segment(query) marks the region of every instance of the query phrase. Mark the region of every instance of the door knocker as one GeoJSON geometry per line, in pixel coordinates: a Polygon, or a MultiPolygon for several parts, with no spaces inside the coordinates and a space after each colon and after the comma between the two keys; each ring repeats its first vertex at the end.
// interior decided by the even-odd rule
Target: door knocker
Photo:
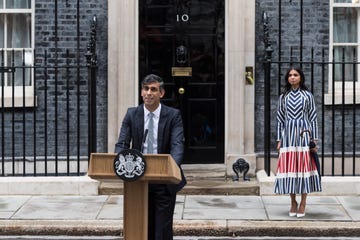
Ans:
{"type": "Polygon", "coordinates": [[[176,61],[181,64],[183,64],[187,62],[187,48],[185,46],[181,45],[176,48],[176,61]]]}

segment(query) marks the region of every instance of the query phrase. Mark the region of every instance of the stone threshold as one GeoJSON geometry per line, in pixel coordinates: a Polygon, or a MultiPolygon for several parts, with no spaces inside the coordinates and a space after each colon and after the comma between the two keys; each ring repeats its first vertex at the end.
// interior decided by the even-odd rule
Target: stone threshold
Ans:
{"type": "MultiPolygon", "coordinates": [[[[71,176],[67,177],[0,177],[0,195],[119,195],[123,194],[123,182],[119,179],[102,179],[94,180],[87,176],[71,176]]],[[[272,172],[269,177],[264,170],[257,171],[256,178],[251,176],[250,181],[244,181],[241,179],[238,181],[233,181],[222,177],[218,178],[210,177],[204,178],[188,177],[188,183],[178,194],[201,195],[274,195],[273,188],[274,186],[275,176],[272,172]]],[[[330,195],[335,196],[360,195],[360,177],[342,177],[322,176],[322,192],[312,193],[312,195],[330,195]]]]}
{"type": "MultiPolygon", "coordinates": [[[[184,195],[259,195],[260,191],[258,182],[255,178],[251,178],[250,181],[236,181],[213,178],[205,179],[199,179],[193,178],[188,180],[188,184],[177,194],[184,195]]],[[[119,195],[123,194],[123,184],[120,180],[108,179],[100,179],[99,194],[102,195],[119,195]]]]}

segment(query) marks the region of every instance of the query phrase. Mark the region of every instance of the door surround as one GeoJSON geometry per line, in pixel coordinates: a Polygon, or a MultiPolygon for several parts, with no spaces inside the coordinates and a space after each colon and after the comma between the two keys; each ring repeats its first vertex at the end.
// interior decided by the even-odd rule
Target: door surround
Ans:
{"type": "MultiPolygon", "coordinates": [[[[226,167],[226,175],[232,175],[232,163],[240,157],[245,158],[250,164],[249,174],[255,174],[256,166],[256,159],[254,141],[254,112],[255,108],[254,85],[247,85],[245,77],[245,69],[248,65],[254,69],[255,59],[255,1],[241,0],[225,0],[225,6],[225,120],[225,150],[224,163],[226,167]]],[[[108,152],[113,152],[115,143],[118,137],[119,129],[127,108],[138,105],[138,1],[128,0],[108,0],[108,21],[109,25],[108,34],[108,152]]]]}

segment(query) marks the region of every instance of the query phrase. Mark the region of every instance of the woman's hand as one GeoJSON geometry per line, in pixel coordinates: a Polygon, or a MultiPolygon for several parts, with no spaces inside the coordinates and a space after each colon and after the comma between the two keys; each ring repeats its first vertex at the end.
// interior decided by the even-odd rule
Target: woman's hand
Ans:
{"type": "Polygon", "coordinates": [[[310,151],[310,152],[317,153],[318,151],[318,147],[316,144],[315,147],[311,148],[310,151]]]}
{"type": "Polygon", "coordinates": [[[278,141],[277,146],[277,151],[279,152],[281,145],[281,141],[278,141]]]}
{"type": "Polygon", "coordinates": [[[310,152],[316,153],[318,150],[318,148],[317,141],[313,140],[312,139],[309,146],[310,148],[310,152]]]}

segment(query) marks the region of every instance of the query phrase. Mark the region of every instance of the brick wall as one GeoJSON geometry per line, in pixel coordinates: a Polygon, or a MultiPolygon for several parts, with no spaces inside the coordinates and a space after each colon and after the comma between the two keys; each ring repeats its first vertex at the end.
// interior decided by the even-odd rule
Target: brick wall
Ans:
{"type": "Polygon", "coordinates": [[[79,71],[75,68],[60,68],[55,73],[54,66],[64,66],[67,62],[74,67],[78,62],[82,66],[87,65],[85,55],[90,37],[90,26],[93,16],[97,15],[97,24],[96,49],[98,64],[96,84],[97,88],[97,132],[98,152],[107,152],[107,35],[107,1],[101,0],[80,1],[79,16],[79,29],[77,25],[77,0],[57,1],[57,7],[55,1],[41,0],[35,0],[35,39],[36,65],[40,66],[35,72],[35,84],[37,103],[36,108],[17,109],[13,110],[9,109],[1,111],[4,118],[4,134],[5,138],[4,145],[0,150],[1,156],[10,157],[20,157],[24,155],[31,158],[36,151],[37,157],[52,156],[57,152],[59,156],[75,156],[79,154],[83,156],[87,156],[88,118],[88,101],[87,97],[88,85],[88,73],[87,68],[81,67],[79,71]],[[78,152],[76,136],[80,133],[80,149],[78,152]],[[66,132],[69,132],[70,139],[68,142],[66,132]],[[79,105],[79,115],[75,114],[79,105]],[[42,68],[47,64],[46,71],[42,68]],[[70,115],[65,115],[69,109],[70,115]],[[56,7],[57,9],[57,23],[56,20],[56,7]],[[45,52],[47,56],[45,61],[45,52]]]}
{"type": "MultiPolygon", "coordinates": [[[[264,80],[263,61],[265,56],[263,37],[264,37],[262,16],[264,11],[268,14],[270,29],[270,42],[274,51],[272,55],[272,61],[301,61],[310,61],[312,57],[316,61],[321,61],[323,52],[325,61],[329,61],[329,1],[303,1],[303,17],[302,40],[300,22],[301,18],[300,1],[276,1],[256,0],[256,46],[256,93],[255,126],[263,126],[256,129],[256,151],[262,154],[264,142],[263,140],[264,110],[264,80]],[[281,14],[279,10],[279,2],[281,2],[281,14]]],[[[301,66],[305,74],[306,84],[312,91],[315,97],[318,111],[318,118],[320,129],[320,135],[324,129],[323,141],[328,152],[332,146],[332,141],[330,141],[332,128],[332,108],[328,106],[322,107],[322,70],[320,64],[315,64],[311,73],[311,65],[307,63],[299,64],[295,63],[294,66],[301,66]]],[[[279,68],[277,64],[273,64],[271,74],[271,144],[272,150],[275,154],[276,142],[275,128],[277,100],[279,95],[280,90],[284,85],[284,75],[287,69],[291,65],[285,64],[279,68]]],[[[342,119],[339,115],[341,114],[341,107],[335,107],[335,152],[340,152],[342,151],[339,139],[341,139],[341,129],[342,119]]],[[[345,136],[352,135],[354,123],[346,116],[345,129],[345,136]]],[[[353,146],[352,139],[345,138],[345,151],[352,151],[353,146]]],[[[324,81],[325,79],[324,91],[327,92],[328,86],[328,71],[329,67],[325,66],[324,81]]],[[[345,110],[345,114],[350,116],[353,110],[348,106],[345,110]]],[[[356,140],[360,140],[359,133],[356,140]]]]}
{"type": "MultiPolygon", "coordinates": [[[[98,151],[106,151],[107,145],[107,101],[107,34],[107,1],[89,0],[91,1],[80,1],[79,16],[79,29],[77,29],[77,0],[68,0],[66,1],[58,1],[57,11],[57,35],[58,39],[57,46],[59,64],[64,64],[66,49],[71,53],[71,62],[75,64],[77,61],[77,54],[79,54],[80,65],[86,65],[86,60],[85,55],[90,37],[90,25],[93,17],[95,14],[97,18],[96,39],[96,51],[98,64],[96,87],[97,85],[97,127],[98,151]]],[[[48,62],[52,64],[55,60],[55,6],[54,1],[36,0],[35,44],[37,52],[41,60],[41,56],[45,50],[49,53],[48,62]]],[[[80,112],[81,144],[87,145],[87,89],[88,74],[86,70],[81,70],[80,75],[80,112]]],[[[74,87],[71,88],[73,98],[70,105],[77,103],[76,90],[76,69],[70,70],[71,81],[74,87]]],[[[65,93],[65,80],[60,75],[58,91],[65,93]]],[[[59,112],[66,106],[64,94],[62,94],[59,98],[59,112]]],[[[60,118],[58,122],[58,129],[65,129],[65,122],[60,118]]],[[[54,104],[48,101],[50,116],[54,110],[54,104]]],[[[75,123],[76,119],[75,116],[71,116],[71,120],[75,123]]],[[[76,134],[77,130],[75,128],[71,134],[76,134]]],[[[49,136],[54,137],[53,132],[50,132],[49,136]]],[[[49,91],[51,99],[53,91],[49,91]]],[[[62,76],[66,74],[63,69],[62,76]]],[[[53,79],[48,82],[51,83],[53,79]]]]}
{"type": "MultiPolygon", "coordinates": [[[[263,138],[264,130],[264,73],[263,62],[265,54],[263,39],[264,36],[262,16],[264,11],[268,13],[270,29],[270,42],[273,50],[272,59],[274,61],[294,62],[303,60],[305,63],[294,63],[295,66],[299,66],[303,69],[305,76],[306,84],[313,93],[315,97],[317,107],[319,128],[319,135],[321,139],[320,146],[324,145],[320,152],[323,151],[325,156],[331,156],[333,151],[337,157],[343,154],[350,156],[354,150],[358,152],[356,145],[360,140],[360,132],[355,130],[359,128],[360,123],[358,115],[358,104],[355,108],[351,105],[345,105],[344,108],[340,105],[333,107],[330,105],[322,105],[322,95],[328,93],[328,84],[329,78],[328,74],[331,69],[332,65],[324,64],[324,71],[322,71],[322,64],[316,64],[312,65],[308,62],[312,60],[320,62],[324,59],[325,62],[330,61],[329,56],[329,25],[330,18],[329,1],[296,1],[292,0],[286,1],[275,1],[257,0],[256,3],[256,47],[256,109],[255,126],[263,126],[256,129],[256,151],[262,154],[264,143],[263,138]],[[303,15],[302,36],[301,33],[301,12],[300,3],[303,2],[303,15]],[[354,146],[353,135],[354,131],[356,133],[354,146]],[[279,11],[279,2],[281,2],[281,11],[279,11]],[[357,116],[354,123],[353,119],[353,115],[357,116]],[[324,81],[324,87],[321,86],[324,81]],[[344,135],[344,142],[342,139],[344,135]]],[[[282,88],[285,82],[284,75],[290,64],[284,64],[280,67],[276,64],[272,64],[270,83],[271,87],[271,149],[274,157],[276,154],[276,135],[275,131],[277,99],[282,88]]]]}

